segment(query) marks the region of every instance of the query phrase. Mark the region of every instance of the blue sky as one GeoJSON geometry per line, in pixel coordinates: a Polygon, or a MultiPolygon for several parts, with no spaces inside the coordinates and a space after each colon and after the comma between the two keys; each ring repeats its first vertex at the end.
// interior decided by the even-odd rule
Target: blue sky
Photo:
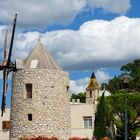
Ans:
{"type": "MultiPolygon", "coordinates": [[[[56,0],[52,1],[48,0],[38,0],[22,1],[12,0],[10,1],[1,1],[0,10],[0,40],[1,44],[0,53],[0,58],[2,62],[3,45],[5,30],[7,27],[10,33],[13,20],[14,14],[18,12],[18,17],[16,33],[13,52],[13,60],[17,59],[15,58],[25,59],[32,49],[40,36],[42,43],[46,46],[48,50],[53,56],[59,65],[65,70],[69,72],[70,80],[70,93],[84,92],[85,88],[88,83],[89,78],[93,70],[96,76],[99,83],[106,82],[115,75],[119,75],[121,73],[119,70],[122,64],[124,64],[134,60],[135,59],[140,57],[140,45],[140,12],[139,8],[140,2],[139,0],[76,0],[73,1],[69,0],[56,0]]],[[[10,100],[10,92],[11,82],[9,83],[8,98],[8,105],[10,100]]],[[[0,82],[1,90],[2,93],[2,79],[0,82]]]]}

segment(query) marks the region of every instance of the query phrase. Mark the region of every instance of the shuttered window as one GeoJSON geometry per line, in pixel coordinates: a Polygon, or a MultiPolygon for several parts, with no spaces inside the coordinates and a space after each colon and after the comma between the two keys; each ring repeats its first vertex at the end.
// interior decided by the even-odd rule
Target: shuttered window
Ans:
{"type": "Polygon", "coordinates": [[[10,121],[3,121],[2,124],[2,129],[10,129],[10,121]]]}

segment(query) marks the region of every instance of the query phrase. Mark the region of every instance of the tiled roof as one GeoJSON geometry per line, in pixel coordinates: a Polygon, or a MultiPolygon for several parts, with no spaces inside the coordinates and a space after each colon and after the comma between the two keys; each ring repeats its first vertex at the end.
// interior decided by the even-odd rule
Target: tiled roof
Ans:
{"type": "Polygon", "coordinates": [[[95,89],[99,89],[99,85],[96,79],[94,72],[93,72],[90,79],[88,86],[86,89],[89,90],[95,89]]]}

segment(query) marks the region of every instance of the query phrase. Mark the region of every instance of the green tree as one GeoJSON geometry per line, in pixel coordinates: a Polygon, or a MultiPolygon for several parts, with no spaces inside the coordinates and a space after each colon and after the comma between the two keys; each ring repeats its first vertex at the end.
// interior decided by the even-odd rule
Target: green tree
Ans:
{"type": "Polygon", "coordinates": [[[130,86],[130,88],[132,88],[138,91],[140,91],[140,59],[138,59],[134,60],[134,61],[122,66],[121,69],[121,71],[130,73],[130,74],[134,79],[135,80],[131,81],[130,86]]]}
{"type": "MultiPolygon", "coordinates": [[[[140,59],[138,59],[134,60],[135,61],[129,63],[122,66],[120,70],[124,73],[129,73],[132,78],[133,76],[133,80],[131,80],[129,84],[129,89],[136,91],[140,91],[140,59]]],[[[106,87],[107,89],[108,90],[113,94],[120,91],[122,88],[123,90],[123,82],[124,81],[120,80],[119,76],[117,77],[116,75],[114,78],[110,79],[106,87]]]]}
{"type": "Polygon", "coordinates": [[[115,76],[114,78],[110,80],[107,86],[107,90],[108,90],[113,94],[114,94],[120,90],[123,86],[123,81],[119,79],[120,78],[115,76]]]}
{"type": "Polygon", "coordinates": [[[82,103],[85,103],[86,101],[86,94],[84,93],[79,93],[77,94],[72,94],[71,97],[70,101],[72,101],[72,99],[76,99],[74,100],[80,99],[81,104],[82,103]]]}
{"type": "Polygon", "coordinates": [[[107,125],[106,116],[105,101],[105,97],[103,92],[103,95],[101,97],[97,106],[97,111],[95,115],[95,129],[94,134],[97,140],[99,140],[104,137],[107,136],[107,126],[106,128],[107,125]]]}
{"type": "MultiPolygon", "coordinates": [[[[110,122],[112,121],[116,126],[117,127],[117,131],[119,135],[118,139],[121,140],[125,139],[124,138],[124,119],[125,101],[125,97],[124,93],[119,93],[117,94],[116,94],[106,97],[106,107],[107,115],[110,117],[107,117],[110,122]]],[[[136,134],[140,129],[140,120],[139,122],[138,117],[140,110],[140,103],[139,105],[140,99],[140,94],[138,93],[128,93],[128,104],[127,108],[128,112],[128,137],[131,137],[132,140],[135,140],[136,134]]]]}

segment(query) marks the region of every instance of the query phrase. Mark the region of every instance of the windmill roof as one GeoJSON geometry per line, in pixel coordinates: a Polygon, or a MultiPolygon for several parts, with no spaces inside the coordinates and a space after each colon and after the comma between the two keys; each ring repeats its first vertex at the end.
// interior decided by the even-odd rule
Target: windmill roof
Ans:
{"type": "Polygon", "coordinates": [[[40,41],[38,41],[38,42],[35,47],[34,47],[32,51],[24,61],[23,67],[26,69],[34,68],[37,69],[52,69],[61,70],[61,69],[55,61],[51,55],[40,41]]]}

